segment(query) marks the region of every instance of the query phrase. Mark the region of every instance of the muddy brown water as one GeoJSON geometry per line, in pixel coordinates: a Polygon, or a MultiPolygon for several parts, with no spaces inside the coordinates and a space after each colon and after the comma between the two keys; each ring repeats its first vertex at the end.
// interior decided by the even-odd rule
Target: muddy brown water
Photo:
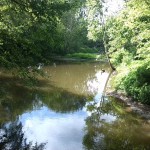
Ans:
{"type": "Polygon", "coordinates": [[[128,106],[116,99],[109,97],[101,96],[110,70],[107,63],[97,62],[99,63],[89,63],[83,62],[81,63],[54,63],[53,65],[44,67],[44,71],[49,78],[45,79],[43,78],[35,90],[25,87],[17,83],[17,79],[14,79],[1,71],[0,78],[0,148],[5,150],[9,149],[14,150],[19,149],[24,149],[28,146],[31,148],[37,141],[37,145],[36,149],[43,149],[42,146],[43,142],[45,150],[122,150],[150,150],[150,125],[143,119],[139,116],[129,111],[128,110],[128,106]],[[105,69],[105,72],[101,73],[101,69],[105,69]],[[30,147],[29,142],[31,142],[30,147]]]}

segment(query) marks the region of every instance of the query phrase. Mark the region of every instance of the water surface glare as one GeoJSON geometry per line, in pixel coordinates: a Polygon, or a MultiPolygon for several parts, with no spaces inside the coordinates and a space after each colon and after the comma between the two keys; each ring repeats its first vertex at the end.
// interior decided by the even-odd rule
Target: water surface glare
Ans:
{"type": "Polygon", "coordinates": [[[50,78],[46,79],[41,78],[39,84],[35,90],[23,86],[15,79],[10,78],[12,77],[1,75],[0,78],[0,128],[0,149],[4,150],[11,149],[24,149],[27,147],[36,146],[36,149],[41,149],[45,142],[45,150],[51,150],[103,150],[108,149],[121,150],[123,149],[128,150],[132,149],[141,150],[143,149],[150,150],[150,126],[146,121],[129,111],[128,107],[123,103],[116,99],[102,96],[102,92],[104,88],[106,81],[110,71],[107,63],[71,63],[73,64],[66,63],[55,63],[54,65],[45,67],[44,70],[48,77],[50,78]],[[101,69],[105,69],[105,72],[101,73],[101,69]],[[30,146],[28,142],[32,142],[30,146]],[[36,141],[38,145],[35,145],[36,141]]]}

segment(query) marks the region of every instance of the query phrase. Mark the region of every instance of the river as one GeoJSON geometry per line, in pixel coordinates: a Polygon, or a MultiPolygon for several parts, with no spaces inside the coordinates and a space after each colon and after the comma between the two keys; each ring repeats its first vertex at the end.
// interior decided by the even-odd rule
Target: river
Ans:
{"type": "Polygon", "coordinates": [[[5,150],[13,150],[32,149],[32,146],[36,145],[36,149],[43,149],[43,147],[47,150],[116,150],[150,150],[150,125],[143,119],[139,116],[131,112],[129,107],[117,99],[111,97],[107,97],[102,94],[105,84],[110,72],[108,64],[103,62],[91,63],[83,62],[81,63],[54,63],[53,65],[44,67],[44,71],[48,78],[40,78],[37,87],[33,89],[23,86],[17,79],[10,76],[6,73],[0,73],[0,149],[5,150]],[[105,72],[100,71],[104,68],[105,72]]]}

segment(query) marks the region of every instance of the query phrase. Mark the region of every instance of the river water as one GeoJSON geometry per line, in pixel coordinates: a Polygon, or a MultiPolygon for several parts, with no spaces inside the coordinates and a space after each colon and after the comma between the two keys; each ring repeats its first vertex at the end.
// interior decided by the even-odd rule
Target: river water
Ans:
{"type": "Polygon", "coordinates": [[[44,71],[48,77],[47,79],[41,78],[40,77],[38,86],[34,89],[25,87],[15,78],[12,77],[5,73],[0,72],[0,149],[6,150],[8,149],[13,150],[32,149],[32,146],[37,149],[43,149],[43,147],[47,150],[116,150],[150,150],[150,125],[143,119],[130,111],[130,108],[123,103],[116,99],[102,95],[103,90],[110,71],[107,63],[81,63],[55,63],[51,66],[43,67],[44,71]],[[105,73],[100,71],[105,68],[105,73]]]}

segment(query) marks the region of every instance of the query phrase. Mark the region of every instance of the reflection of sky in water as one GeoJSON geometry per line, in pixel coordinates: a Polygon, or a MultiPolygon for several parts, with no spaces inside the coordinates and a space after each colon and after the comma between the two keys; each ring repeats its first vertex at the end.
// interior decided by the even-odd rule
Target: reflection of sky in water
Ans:
{"type": "Polygon", "coordinates": [[[101,115],[100,119],[103,120],[108,123],[115,121],[117,118],[117,117],[110,114],[103,114],[105,115],[101,115]]]}
{"type": "MultiPolygon", "coordinates": [[[[82,141],[84,134],[85,121],[84,121],[87,116],[91,115],[91,112],[86,111],[86,106],[80,111],[72,113],[68,113],[60,114],[62,113],[57,113],[49,109],[45,106],[37,110],[35,110],[31,112],[24,113],[20,118],[20,119],[23,124],[23,129],[28,140],[29,141],[37,142],[40,143],[47,142],[46,147],[47,150],[81,150],[83,146],[82,145],[82,141]]],[[[83,82],[87,88],[87,92],[90,94],[95,95],[94,97],[94,101],[96,101],[98,106],[101,99],[101,97],[108,75],[108,73],[101,73],[101,71],[97,71],[94,75],[86,80],[86,84],[84,80],[83,82]]],[[[110,121],[114,121],[116,117],[112,118],[114,117],[110,115],[104,115],[100,118],[110,121]]],[[[77,84],[75,82],[75,88],[79,88],[77,84]]],[[[88,105],[88,101],[87,104],[85,105],[88,105]]]]}
{"type": "MultiPolygon", "coordinates": [[[[109,75],[107,72],[101,73],[103,72],[99,71],[94,75],[96,76],[92,79],[87,81],[87,83],[88,91],[94,94],[95,95],[94,97],[94,101],[91,102],[87,102],[86,105],[88,105],[88,104],[96,102],[95,106],[98,107],[99,107],[102,99],[101,100],[102,95],[107,79],[109,75]]],[[[101,115],[100,119],[103,120],[105,120],[105,122],[112,122],[116,120],[116,116],[109,114],[103,114],[105,115],[101,115]]],[[[90,112],[85,109],[87,108],[84,108],[89,116],[92,115],[90,114],[94,112],[93,111],[91,112],[90,110],[90,112]]],[[[105,100],[107,100],[106,97],[105,100]]],[[[94,111],[96,111],[95,109],[94,111]]]]}
{"type": "Polygon", "coordinates": [[[28,139],[28,141],[39,142],[37,143],[47,142],[46,146],[47,150],[60,150],[66,149],[64,150],[70,149],[74,150],[78,149],[78,150],[82,149],[82,145],[83,131],[85,124],[84,120],[86,116],[86,114],[84,111],[80,111],[72,114],[62,114],[56,113],[47,109],[46,107],[43,107],[39,110],[37,110],[30,113],[23,114],[20,118],[21,122],[22,122],[24,127],[23,128],[25,132],[25,135],[28,139]]]}
{"type": "MultiPolygon", "coordinates": [[[[82,141],[84,134],[85,121],[84,121],[87,116],[87,112],[81,111],[71,114],[62,114],[56,113],[47,109],[46,107],[43,107],[39,110],[37,110],[30,113],[26,113],[21,116],[20,120],[23,124],[23,130],[25,133],[26,138],[27,136],[28,141],[33,141],[33,143],[37,142],[39,143],[43,143],[47,142],[46,147],[47,150],[75,150],[82,150],[82,141]]],[[[105,120],[107,122],[111,122],[116,120],[116,117],[108,114],[105,114],[100,117],[101,120],[105,120]]]]}
{"type": "Polygon", "coordinates": [[[97,97],[97,94],[101,94],[102,93],[105,86],[105,84],[109,74],[107,73],[101,73],[101,71],[99,71],[94,75],[96,76],[91,79],[87,81],[87,85],[88,91],[94,94],[96,94],[97,97]]]}

